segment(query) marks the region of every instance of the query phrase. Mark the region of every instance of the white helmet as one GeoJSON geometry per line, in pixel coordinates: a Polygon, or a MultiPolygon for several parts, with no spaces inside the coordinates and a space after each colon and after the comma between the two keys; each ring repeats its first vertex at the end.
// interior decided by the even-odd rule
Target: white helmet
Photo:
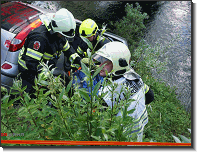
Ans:
{"type": "Polygon", "coordinates": [[[69,39],[70,37],[70,39],[74,38],[75,34],[76,24],[73,14],[71,12],[64,8],[62,8],[52,15],[51,20],[51,26],[54,32],[57,32],[61,34],[69,39]]]}
{"type": "Polygon", "coordinates": [[[130,52],[128,48],[124,43],[116,41],[114,41],[106,44],[100,49],[97,51],[95,53],[92,57],[94,59],[102,63],[107,60],[108,60],[112,61],[113,65],[113,70],[112,74],[116,75],[115,76],[119,75],[123,75],[125,72],[130,70],[129,61],[131,56],[130,52]]]}

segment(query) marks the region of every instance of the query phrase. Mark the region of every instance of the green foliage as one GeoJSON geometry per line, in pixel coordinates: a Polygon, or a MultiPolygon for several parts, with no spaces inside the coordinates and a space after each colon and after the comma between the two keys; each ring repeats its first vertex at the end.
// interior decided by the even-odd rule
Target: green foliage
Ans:
{"type": "Polygon", "coordinates": [[[162,73],[166,71],[165,65],[167,64],[167,57],[165,53],[168,47],[164,48],[158,44],[154,47],[149,45],[143,40],[139,41],[139,45],[132,54],[132,60],[135,60],[130,63],[133,68],[134,68],[136,72],[140,74],[144,82],[153,90],[154,94],[154,100],[148,108],[147,108],[149,116],[149,123],[145,127],[144,133],[146,138],[151,139],[158,142],[174,142],[172,135],[176,135],[180,134],[182,135],[189,136],[186,130],[191,127],[191,114],[187,112],[176,97],[177,96],[176,92],[176,88],[172,88],[165,83],[161,80],[154,78],[151,73],[153,69],[157,71],[157,73],[162,73]],[[165,57],[166,60],[162,61],[160,57],[165,57]]]}
{"type": "MultiPolygon", "coordinates": [[[[136,48],[135,47],[139,46],[138,43],[141,39],[143,35],[143,30],[145,29],[145,25],[143,24],[144,20],[144,19],[148,19],[148,17],[147,13],[141,13],[141,7],[138,2],[137,4],[136,2],[136,7],[133,7],[133,4],[127,4],[125,9],[126,15],[124,18],[114,24],[114,26],[117,28],[112,32],[123,37],[127,39],[131,51],[132,51],[136,48]]],[[[111,24],[113,24],[112,22],[111,24]]]]}
{"type": "MultiPolygon", "coordinates": [[[[106,94],[102,94],[100,99],[96,94],[101,83],[98,83],[88,96],[88,91],[81,88],[76,84],[75,86],[71,87],[72,81],[67,85],[65,87],[65,82],[59,77],[54,77],[48,67],[43,64],[44,70],[45,72],[49,72],[49,76],[46,80],[43,75],[36,78],[35,93],[36,98],[30,98],[30,95],[24,92],[25,88],[21,88],[21,80],[15,80],[11,93],[1,86],[1,133],[24,133],[24,136],[13,136],[1,137],[2,140],[8,139],[37,140],[76,140],[81,141],[86,140],[109,141],[137,141],[136,137],[129,138],[128,134],[131,128],[133,120],[129,117],[124,117],[130,112],[128,112],[118,104],[112,108],[103,106],[101,98],[106,94]],[[115,117],[117,107],[121,109],[123,114],[123,118],[115,117]],[[45,105],[50,102],[51,102],[55,108],[45,105]],[[15,102],[20,103],[18,106],[12,106],[15,102]],[[69,92],[73,92],[73,96],[69,96],[69,92]]],[[[158,80],[151,76],[151,70],[154,69],[160,72],[165,72],[166,61],[161,62],[160,57],[165,56],[165,50],[168,48],[163,48],[159,44],[154,47],[151,46],[141,39],[143,28],[144,30],[143,19],[147,18],[147,14],[141,14],[139,5],[135,8],[131,5],[126,6],[127,15],[124,19],[114,25],[118,28],[113,32],[126,38],[128,41],[132,56],[131,66],[141,75],[143,80],[154,92],[154,100],[151,104],[147,106],[149,121],[144,130],[144,134],[145,138],[142,140],[147,142],[151,141],[164,142],[181,142],[178,136],[185,142],[190,141],[190,135],[187,130],[187,128],[191,128],[191,114],[186,112],[176,97],[175,88],[171,88],[160,80],[158,80]]],[[[84,64],[82,64],[82,69],[86,76],[89,87],[92,87],[92,80],[101,69],[102,67],[97,69],[95,73],[91,76],[91,63],[89,68],[84,64]]],[[[127,99],[120,102],[126,107],[131,102],[127,99]]],[[[112,85],[109,81],[105,82],[105,79],[103,85],[112,85]]],[[[110,86],[113,88],[111,94],[116,87],[116,86],[110,86]]]]}
{"type": "MultiPolygon", "coordinates": [[[[109,107],[102,106],[102,99],[97,96],[98,89],[101,87],[99,82],[90,93],[83,88],[79,88],[77,84],[75,86],[71,87],[72,81],[65,87],[64,82],[60,77],[54,77],[52,73],[54,71],[49,71],[49,67],[42,62],[43,70],[44,71],[49,73],[47,79],[42,75],[35,79],[36,84],[34,87],[36,91],[34,94],[37,98],[30,98],[30,95],[23,90],[27,87],[21,88],[21,80],[15,80],[12,90],[18,90],[18,92],[10,93],[6,93],[2,99],[1,108],[1,115],[2,133],[24,133],[24,136],[4,136],[0,138],[3,140],[17,139],[30,140],[65,140],[88,141],[92,140],[105,141],[136,141],[136,137],[128,137],[132,126],[132,118],[127,116],[128,113],[132,113],[133,111],[127,112],[126,108],[131,101],[128,98],[111,108],[109,107]],[[117,109],[121,109],[124,118],[114,116],[118,113],[117,109]],[[20,101],[21,105],[15,107],[11,105],[16,101],[20,101]],[[71,98],[68,93],[71,88],[74,93],[71,98]],[[11,93],[18,97],[10,100],[11,93]],[[53,108],[47,105],[48,102],[51,102],[55,108],[53,108]]],[[[92,81],[95,75],[91,75],[91,70],[86,65],[82,63],[82,70],[86,75],[89,87],[92,87],[92,81]]],[[[112,93],[116,88],[118,86],[113,86],[112,93]]],[[[99,73],[101,69],[100,67],[95,73],[99,73]]],[[[113,85],[111,84],[105,83],[105,85],[113,85]]],[[[104,94],[100,95],[104,97],[104,94]]]]}
{"type": "MultiPolygon", "coordinates": [[[[173,138],[173,137],[176,143],[191,143],[191,139],[184,136],[182,135],[179,135],[179,137],[181,138],[181,140],[177,137],[172,135],[173,138]],[[182,141],[181,141],[182,140],[182,141]]],[[[191,129],[188,129],[191,135],[191,129]]]]}
{"type": "Polygon", "coordinates": [[[166,54],[167,50],[174,44],[170,42],[168,46],[164,47],[160,44],[156,44],[154,47],[147,44],[145,40],[143,40],[143,34],[145,27],[143,23],[148,17],[146,13],[143,14],[140,12],[141,8],[137,3],[135,8],[131,5],[127,5],[126,8],[127,15],[120,21],[114,24],[116,28],[113,32],[127,39],[130,51],[131,51],[131,60],[130,64],[135,70],[135,71],[141,75],[143,81],[153,90],[154,94],[154,100],[147,108],[149,116],[149,123],[145,127],[144,133],[145,139],[143,140],[162,142],[174,142],[172,135],[177,136],[180,134],[187,137],[191,136],[187,132],[187,128],[191,128],[191,113],[186,112],[184,108],[176,97],[177,96],[175,92],[176,88],[171,88],[165,84],[162,80],[155,79],[152,75],[152,70],[154,70],[158,73],[164,73],[167,69],[165,68],[167,64],[168,58],[166,54]]]}

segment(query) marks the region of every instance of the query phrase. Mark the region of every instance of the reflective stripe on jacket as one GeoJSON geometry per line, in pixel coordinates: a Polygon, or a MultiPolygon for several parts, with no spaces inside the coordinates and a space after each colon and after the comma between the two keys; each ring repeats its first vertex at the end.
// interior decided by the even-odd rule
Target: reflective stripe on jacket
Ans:
{"type": "Polygon", "coordinates": [[[91,42],[86,38],[81,36],[81,38],[83,41],[84,42],[88,45],[88,48],[86,46],[85,48],[80,46],[79,45],[78,49],[81,53],[82,50],[84,53],[88,51],[86,50],[89,48],[91,50],[97,51],[103,46],[107,43],[111,42],[110,41],[109,39],[103,36],[101,36],[97,34],[96,39],[97,40],[95,40],[92,42],[91,42]]]}
{"type": "MultiPolygon", "coordinates": [[[[113,96],[113,102],[111,101],[112,99],[112,95],[110,90],[112,90],[113,89],[109,86],[104,87],[103,89],[102,85],[97,94],[100,95],[103,93],[107,93],[106,94],[103,99],[108,106],[112,107],[115,103],[117,95],[117,93],[120,94],[120,100],[125,98],[124,95],[123,91],[122,93],[121,91],[123,87],[128,87],[132,94],[130,98],[130,99],[134,99],[134,100],[129,106],[127,110],[128,111],[135,108],[135,110],[132,114],[128,114],[128,116],[130,116],[134,118],[134,125],[132,128],[132,130],[129,135],[130,136],[135,133],[139,134],[143,132],[144,127],[148,122],[148,116],[145,104],[145,86],[141,78],[139,76],[139,79],[135,79],[133,82],[134,79],[130,80],[129,80],[124,77],[122,77],[118,79],[114,81],[113,80],[113,84],[119,84],[116,86],[118,86],[115,90],[113,96]]],[[[74,79],[73,84],[78,84],[79,86],[80,87],[85,88],[90,92],[91,90],[88,86],[86,82],[85,80],[84,82],[85,74],[80,70],[76,72],[75,72],[73,76],[74,76],[74,79]],[[75,79],[76,76],[77,79],[75,79]]],[[[101,79],[101,82],[103,82],[103,77],[102,77],[98,74],[94,80],[93,81],[93,90],[95,86],[101,79]]],[[[120,110],[116,116],[122,116],[120,110]]],[[[128,128],[124,128],[124,131],[128,130],[126,129],[128,128]]]]}
{"type": "MultiPolygon", "coordinates": [[[[131,137],[133,133],[140,133],[142,132],[144,127],[148,122],[148,117],[145,104],[145,93],[144,84],[142,80],[140,78],[137,85],[137,83],[132,86],[133,85],[126,85],[128,80],[126,78],[122,77],[112,83],[114,84],[118,84],[118,86],[115,90],[113,96],[113,104],[112,101],[112,95],[110,91],[113,89],[109,86],[107,86],[101,89],[99,89],[103,91],[102,93],[107,93],[103,99],[106,102],[108,106],[112,107],[112,105],[114,105],[116,100],[115,98],[117,93],[120,94],[120,100],[123,99],[124,99],[124,94],[125,93],[121,92],[122,88],[127,87],[129,86],[131,91],[133,91],[131,96],[130,99],[134,99],[134,101],[132,101],[130,105],[127,109],[127,111],[128,111],[135,108],[135,110],[132,114],[128,114],[128,116],[130,116],[134,118],[134,125],[130,134],[131,137]]],[[[121,112],[120,110],[116,116],[122,116],[121,112]]],[[[101,95],[101,91],[100,93],[99,91],[99,95],[101,95]]],[[[126,127],[125,130],[127,129],[126,127]]]]}
{"type": "Polygon", "coordinates": [[[55,60],[59,58],[61,54],[61,52],[64,52],[64,55],[71,60],[69,62],[73,63],[72,67],[74,68],[78,68],[80,65],[79,59],[77,59],[78,55],[76,57],[75,51],[70,45],[66,39],[60,38],[55,34],[50,34],[44,25],[41,25],[41,26],[35,29],[29,33],[25,42],[23,49],[21,49],[18,60],[18,62],[23,68],[28,69],[28,67],[32,67],[34,65],[28,66],[26,62],[29,60],[29,62],[28,64],[33,61],[33,63],[37,62],[36,66],[42,59],[46,64],[46,61],[52,60],[54,59],[55,60]],[[36,45],[37,43],[37,47],[36,45]]]}

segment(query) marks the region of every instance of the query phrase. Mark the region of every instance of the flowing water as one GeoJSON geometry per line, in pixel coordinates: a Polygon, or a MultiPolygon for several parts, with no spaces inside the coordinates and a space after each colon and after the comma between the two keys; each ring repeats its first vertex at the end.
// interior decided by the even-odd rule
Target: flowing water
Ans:
{"type": "MultiPolygon", "coordinates": [[[[185,106],[186,110],[191,111],[191,1],[161,1],[157,4],[161,7],[159,7],[155,15],[153,20],[147,24],[147,32],[144,38],[154,48],[155,44],[159,44],[163,47],[169,47],[165,53],[168,57],[167,72],[159,74],[153,68],[153,73],[154,77],[163,79],[166,83],[173,87],[174,85],[177,89],[177,97],[185,106]]],[[[83,20],[89,17],[97,20],[95,21],[102,23],[109,20],[113,21],[117,20],[121,18],[125,15],[123,2],[115,1],[60,1],[62,2],[54,1],[35,1],[31,3],[38,6],[56,11],[63,7],[66,8],[73,13],[74,17],[78,19],[83,20]]]]}
{"type": "Polygon", "coordinates": [[[164,2],[159,2],[163,4],[159,9],[153,20],[147,27],[147,33],[145,37],[146,41],[153,47],[157,43],[165,47],[170,46],[166,52],[166,54],[168,57],[167,72],[159,74],[153,70],[153,75],[158,78],[162,78],[165,82],[171,86],[175,86],[178,88],[176,92],[178,98],[185,106],[188,111],[191,110],[191,1],[166,1],[164,2]]]}

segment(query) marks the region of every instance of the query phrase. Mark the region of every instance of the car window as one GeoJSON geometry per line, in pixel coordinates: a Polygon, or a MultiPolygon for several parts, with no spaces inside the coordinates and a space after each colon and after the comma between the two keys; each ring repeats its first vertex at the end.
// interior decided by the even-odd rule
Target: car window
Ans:
{"type": "Polygon", "coordinates": [[[28,20],[28,18],[39,13],[41,13],[40,12],[30,7],[19,3],[13,2],[9,2],[7,3],[1,4],[1,28],[2,28],[9,31],[15,25],[25,21],[26,20],[28,20]]]}

